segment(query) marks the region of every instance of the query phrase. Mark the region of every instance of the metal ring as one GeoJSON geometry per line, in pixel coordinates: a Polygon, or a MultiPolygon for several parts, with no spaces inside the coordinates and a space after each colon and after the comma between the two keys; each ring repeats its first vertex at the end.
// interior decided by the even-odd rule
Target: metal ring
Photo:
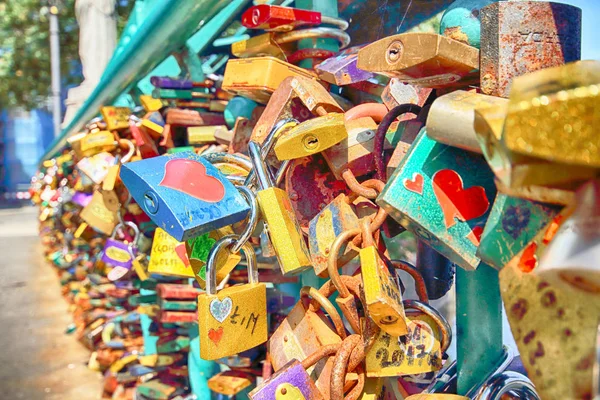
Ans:
{"type": "Polygon", "coordinates": [[[275,44],[285,44],[295,42],[304,39],[316,39],[329,38],[338,40],[340,44],[340,50],[346,48],[351,42],[350,36],[345,32],[339,29],[322,27],[317,28],[313,28],[297,30],[279,34],[274,37],[275,44]]]}
{"type": "MultiPolygon", "coordinates": [[[[212,295],[216,294],[217,283],[216,272],[216,263],[218,252],[225,248],[234,244],[239,237],[238,235],[227,235],[218,240],[213,246],[209,252],[206,263],[206,293],[212,295]]],[[[258,273],[255,253],[253,247],[248,243],[241,246],[247,261],[249,283],[258,283],[258,273]]]]}
{"type": "Polygon", "coordinates": [[[338,28],[344,31],[348,28],[349,24],[347,21],[340,18],[330,17],[321,15],[321,23],[324,24],[336,26],[338,28]]]}
{"type": "Polygon", "coordinates": [[[309,297],[317,301],[323,310],[328,314],[336,329],[337,334],[339,335],[342,340],[346,338],[346,334],[344,326],[342,319],[337,310],[329,300],[329,299],[322,294],[315,288],[308,286],[303,286],[300,291],[300,298],[309,297]]]}
{"type": "Polygon", "coordinates": [[[257,226],[259,219],[259,209],[258,202],[256,196],[250,189],[245,186],[238,186],[237,188],[246,199],[250,206],[250,210],[247,224],[245,229],[239,236],[239,237],[231,247],[230,250],[233,253],[237,254],[241,249],[248,241],[255,230],[257,226]]]}
{"type": "Polygon", "coordinates": [[[409,308],[418,310],[419,311],[433,319],[438,326],[440,330],[441,334],[441,342],[440,346],[443,354],[449,347],[452,340],[452,331],[450,326],[446,319],[435,309],[430,305],[417,300],[404,300],[403,305],[405,309],[409,308]]]}
{"type": "Polygon", "coordinates": [[[114,239],[119,228],[126,225],[133,229],[135,234],[134,235],[134,242],[136,246],[139,238],[140,232],[138,226],[134,223],[129,221],[125,221],[127,222],[120,223],[116,225],[111,235],[111,238],[114,239]]]}
{"type": "Polygon", "coordinates": [[[535,389],[535,387],[531,381],[525,376],[519,373],[512,371],[505,371],[491,377],[488,381],[484,383],[473,398],[475,400],[500,400],[505,393],[512,392],[518,392],[518,398],[528,400],[541,400],[535,389]]]}

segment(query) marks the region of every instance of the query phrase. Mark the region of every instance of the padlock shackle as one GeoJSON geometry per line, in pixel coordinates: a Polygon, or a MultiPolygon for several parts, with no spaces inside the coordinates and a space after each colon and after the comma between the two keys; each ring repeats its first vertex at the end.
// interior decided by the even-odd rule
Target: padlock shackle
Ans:
{"type": "Polygon", "coordinates": [[[541,400],[535,389],[535,387],[531,381],[525,376],[515,371],[505,371],[492,376],[479,389],[472,400],[501,400],[505,394],[510,393],[508,392],[517,394],[517,398],[527,400],[541,400]]]}
{"type": "Polygon", "coordinates": [[[413,265],[405,261],[401,260],[388,260],[387,258],[383,260],[394,268],[407,272],[413,279],[415,283],[415,289],[419,298],[421,302],[429,304],[429,299],[426,286],[425,281],[422,275],[418,269],[413,265]]]}
{"type": "MultiPolygon", "coordinates": [[[[216,242],[208,253],[206,264],[206,293],[209,295],[215,295],[217,292],[217,286],[216,265],[218,252],[225,248],[233,245],[241,237],[238,235],[227,235],[216,241],[216,242]]],[[[254,284],[259,283],[256,256],[252,246],[248,243],[245,243],[241,248],[245,255],[248,268],[248,280],[250,284],[254,284]]]]}
{"type": "MultiPolygon", "coordinates": [[[[303,286],[300,291],[300,301],[302,302],[303,298],[308,297],[312,298],[320,304],[323,309],[329,316],[335,327],[338,334],[342,339],[346,338],[346,332],[343,323],[342,319],[337,310],[329,300],[327,297],[326,297],[315,288],[308,286],[303,286]]],[[[306,310],[308,308],[303,305],[306,310]]]]}
{"type": "MultiPolygon", "coordinates": [[[[330,400],[344,400],[344,386],[346,373],[353,371],[351,363],[355,365],[355,369],[365,357],[363,342],[362,336],[354,334],[349,336],[342,342],[338,351],[335,356],[331,373],[330,388],[330,400]]],[[[361,382],[364,388],[364,378],[361,382]]],[[[361,383],[359,379],[358,386],[361,383]]],[[[362,392],[362,386],[359,393],[362,392]]]]}
{"type": "Polygon", "coordinates": [[[340,233],[335,239],[330,248],[327,267],[328,274],[332,282],[337,289],[342,298],[347,298],[351,295],[346,286],[341,279],[338,269],[337,262],[339,253],[345,243],[348,242],[356,236],[361,234],[361,228],[358,228],[340,233]]]}
{"type": "Polygon", "coordinates": [[[235,243],[231,247],[231,252],[237,254],[242,248],[249,240],[252,234],[255,230],[258,224],[260,215],[258,202],[255,194],[250,189],[245,186],[237,186],[237,188],[246,199],[250,206],[250,210],[246,226],[243,232],[239,236],[235,243]]]}
{"type": "Polygon", "coordinates": [[[135,153],[136,149],[132,141],[127,139],[119,139],[118,141],[119,145],[126,145],[128,148],[128,152],[122,157],[121,161],[122,165],[123,163],[127,163],[132,158],[135,153]]]}
{"type": "MultiPolygon", "coordinates": [[[[295,119],[289,118],[287,119],[279,120],[271,129],[269,133],[263,142],[260,148],[260,152],[262,159],[265,159],[273,148],[276,139],[284,128],[290,128],[300,123],[295,119]],[[292,126],[288,127],[289,124],[293,124],[292,126]]],[[[252,187],[253,183],[255,179],[255,173],[253,168],[249,173],[244,183],[245,186],[252,187]]]]}
{"type": "Polygon", "coordinates": [[[134,233],[134,238],[132,244],[133,247],[135,247],[139,238],[140,234],[140,231],[138,227],[135,223],[129,221],[125,221],[123,222],[119,222],[115,227],[110,237],[111,239],[115,239],[117,233],[119,228],[126,226],[127,226],[133,229],[134,233]]]}
{"type": "Polygon", "coordinates": [[[203,159],[204,158],[212,164],[221,163],[226,163],[236,165],[244,169],[248,172],[252,170],[253,166],[251,161],[246,157],[239,154],[233,154],[221,152],[216,152],[214,153],[202,154],[203,159]]]}
{"type": "Polygon", "coordinates": [[[299,41],[305,39],[322,39],[326,38],[330,39],[334,39],[338,41],[340,50],[344,49],[350,44],[351,40],[349,35],[341,29],[322,27],[315,28],[301,29],[274,35],[273,39],[276,44],[282,45],[299,41]]]}
{"type": "Polygon", "coordinates": [[[274,185],[268,170],[266,163],[262,157],[259,145],[255,142],[250,141],[248,145],[248,150],[252,161],[254,173],[258,180],[259,186],[262,190],[270,188],[274,185]]]}
{"type": "Polygon", "coordinates": [[[450,345],[452,340],[452,328],[446,319],[435,309],[430,305],[417,300],[404,300],[403,305],[405,309],[414,309],[419,311],[431,318],[439,328],[441,336],[441,340],[440,349],[442,353],[446,352],[450,345]]]}

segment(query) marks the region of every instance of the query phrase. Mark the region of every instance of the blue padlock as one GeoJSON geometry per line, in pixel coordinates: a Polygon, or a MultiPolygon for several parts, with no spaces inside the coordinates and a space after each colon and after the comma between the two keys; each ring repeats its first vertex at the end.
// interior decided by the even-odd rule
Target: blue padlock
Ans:
{"type": "Polygon", "coordinates": [[[132,196],[142,209],[155,223],[178,241],[183,241],[243,220],[249,212],[250,208],[243,196],[223,174],[207,160],[191,151],[186,151],[123,164],[120,171],[120,177],[132,196]]]}

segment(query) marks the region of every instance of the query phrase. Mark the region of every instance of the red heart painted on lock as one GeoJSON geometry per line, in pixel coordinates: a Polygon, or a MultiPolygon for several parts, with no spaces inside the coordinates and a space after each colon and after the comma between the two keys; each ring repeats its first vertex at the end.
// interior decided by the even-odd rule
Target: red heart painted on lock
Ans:
{"type": "Polygon", "coordinates": [[[225,188],[222,182],[216,178],[206,174],[206,167],[201,163],[193,160],[185,159],[172,159],[167,162],[165,166],[165,173],[163,178],[159,185],[165,187],[176,190],[203,201],[211,203],[215,203],[221,201],[225,195],[225,188]]]}
{"type": "Polygon", "coordinates": [[[435,195],[443,211],[446,227],[449,228],[456,223],[455,217],[464,222],[483,216],[489,208],[489,201],[486,195],[484,187],[476,186],[464,190],[462,179],[458,173],[452,170],[445,169],[437,172],[433,177],[432,182],[435,195]]]}
{"type": "Polygon", "coordinates": [[[209,339],[216,345],[218,345],[223,335],[223,328],[222,326],[217,330],[216,330],[212,328],[209,330],[208,335],[209,339]]]}

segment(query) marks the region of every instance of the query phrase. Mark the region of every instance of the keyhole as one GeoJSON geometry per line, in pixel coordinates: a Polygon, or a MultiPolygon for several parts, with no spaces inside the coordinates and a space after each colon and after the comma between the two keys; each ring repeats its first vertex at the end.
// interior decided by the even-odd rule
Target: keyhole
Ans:
{"type": "Polygon", "coordinates": [[[309,135],[303,140],[303,144],[306,149],[311,150],[312,150],[318,147],[319,142],[318,138],[313,135],[309,135]]]}
{"type": "Polygon", "coordinates": [[[388,47],[386,54],[386,61],[390,64],[397,62],[401,57],[403,50],[403,46],[402,42],[398,41],[393,41],[388,47]]]}
{"type": "Polygon", "coordinates": [[[149,191],[144,194],[144,204],[146,209],[148,213],[152,214],[156,214],[158,210],[158,200],[155,193],[149,191]]]}

